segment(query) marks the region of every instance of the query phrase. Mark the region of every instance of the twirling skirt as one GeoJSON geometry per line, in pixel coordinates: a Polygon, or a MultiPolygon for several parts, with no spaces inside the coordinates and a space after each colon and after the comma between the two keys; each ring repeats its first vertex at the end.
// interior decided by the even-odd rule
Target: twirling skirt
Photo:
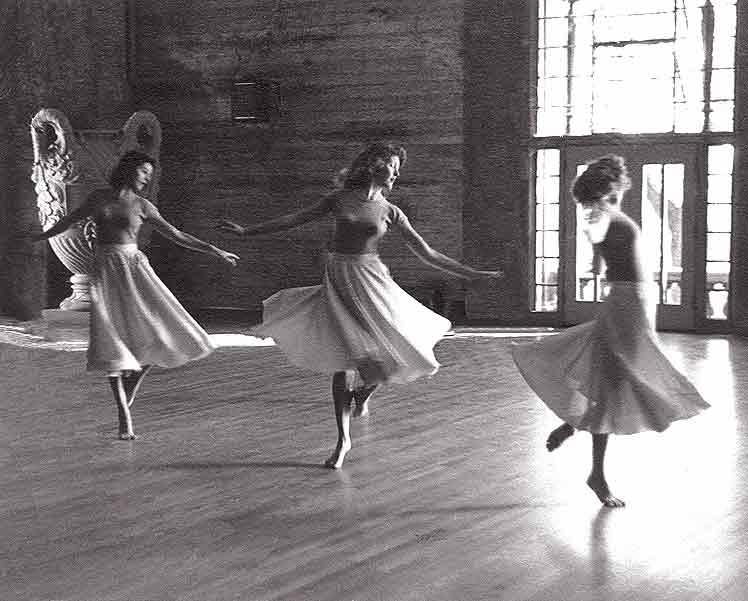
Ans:
{"type": "Polygon", "coordinates": [[[255,335],[272,337],[293,364],[321,373],[356,371],[364,383],[404,382],[435,373],[439,366],[432,348],[452,326],[448,320],[425,307],[399,287],[392,279],[387,268],[375,253],[354,255],[329,253],[322,285],[281,290],[263,302],[263,323],[252,330],[255,335]]]}
{"type": "Polygon", "coordinates": [[[175,367],[192,360],[204,357],[215,349],[208,335],[188,313],[154,272],[145,254],[139,251],[136,244],[106,244],[97,246],[91,292],[90,341],[88,351],[88,369],[112,372],[141,369],[142,365],[156,365],[164,367],[175,367]]]}
{"type": "Polygon", "coordinates": [[[709,406],[692,384],[669,361],[659,346],[653,324],[654,308],[647,284],[632,282],[614,282],[595,320],[568,329],[563,332],[532,343],[514,345],[512,353],[516,364],[527,382],[545,404],[563,420],[578,429],[599,433],[629,434],[644,431],[664,431],[673,421],[692,417],[709,406]]]}

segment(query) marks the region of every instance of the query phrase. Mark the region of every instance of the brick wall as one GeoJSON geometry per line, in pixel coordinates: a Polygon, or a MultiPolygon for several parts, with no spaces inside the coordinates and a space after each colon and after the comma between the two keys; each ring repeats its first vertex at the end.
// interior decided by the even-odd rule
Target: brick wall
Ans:
{"type": "MultiPolygon", "coordinates": [[[[463,0],[409,0],[381,2],[310,0],[279,3],[272,1],[180,2],[136,2],[135,93],[138,107],[152,110],[164,124],[163,177],[160,198],[161,211],[179,227],[239,253],[243,260],[234,272],[219,266],[213,259],[177,249],[155,240],[152,251],[159,271],[183,301],[195,308],[220,305],[259,309],[261,299],[282,287],[318,283],[330,224],[322,221],[286,233],[240,241],[213,230],[214,221],[224,215],[245,223],[267,219],[310,204],[329,189],[331,178],[354,157],[364,143],[383,138],[405,144],[410,155],[392,199],[406,210],[418,230],[438,249],[459,259],[462,254],[463,147],[463,0]],[[230,84],[234,78],[265,78],[279,83],[280,99],[278,119],[270,126],[241,126],[230,122],[230,84]]],[[[413,288],[438,286],[445,278],[424,266],[393,236],[386,243],[382,253],[400,284],[413,288]]],[[[459,283],[450,281],[447,288],[459,295],[459,283]]]]}
{"type": "Polygon", "coordinates": [[[131,111],[126,78],[126,11],[124,3],[116,0],[71,0],[52,2],[48,0],[23,0],[22,2],[2,3],[0,46],[0,64],[2,68],[0,95],[7,109],[0,111],[0,170],[1,175],[0,216],[0,313],[27,319],[37,316],[47,305],[47,255],[56,260],[43,244],[32,244],[27,241],[27,233],[38,229],[36,201],[30,176],[33,156],[29,127],[30,119],[42,107],[58,108],[67,114],[74,128],[119,127],[131,111]]]}

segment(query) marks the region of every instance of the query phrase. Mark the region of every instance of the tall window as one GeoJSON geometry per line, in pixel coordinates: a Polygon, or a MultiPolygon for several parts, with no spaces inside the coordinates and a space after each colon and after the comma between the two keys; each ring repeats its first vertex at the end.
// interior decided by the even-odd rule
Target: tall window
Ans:
{"type": "Polygon", "coordinates": [[[605,297],[606,283],[587,271],[591,250],[587,241],[561,240],[560,232],[574,231],[573,217],[566,211],[567,191],[577,159],[584,161],[584,148],[607,152],[607,134],[615,133],[616,149],[636,172],[637,189],[630,192],[636,205],[636,216],[651,243],[647,253],[653,264],[652,277],[659,287],[660,314],[676,323],[685,312],[700,313],[699,320],[727,320],[731,269],[731,229],[734,138],[736,21],[736,0],[537,0],[537,71],[535,108],[534,250],[532,311],[574,313],[582,301],[596,302],[605,297]],[[575,274],[584,276],[571,288],[570,269],[558,269],[566,254],[576,257],[575,274]],[[664,148],[662,159],[647,152],[651,140],[664,148]],[[694,224],[693,219],[706,217],[707,224],[694,224]]]}
{"type": "Polygon", "coordinates": [[[559,226],[560,152],[556,149],[539,149],[536,154],[535,207],[535,264],[534,311],[558,311],[559,265],[560,256],[559,241],[559,226]]]}
{"type": "Polygon", "coordinates": [[[729,144],[708,146],[707,219],[706,264],[706,317],[712,319],[727,319],[727,311],[730,275],[731,271],[730,254],[731,247],[732,181],[734,147],[729,144]]]}
{"type": "Polygon", "coordinates": [[[736,17],[735,0],[539,0],[537,106],[536,135],[543,136],[584,135],[605,132],[638,133],[732,131],[734,102],[734,60],[736,17]]]}

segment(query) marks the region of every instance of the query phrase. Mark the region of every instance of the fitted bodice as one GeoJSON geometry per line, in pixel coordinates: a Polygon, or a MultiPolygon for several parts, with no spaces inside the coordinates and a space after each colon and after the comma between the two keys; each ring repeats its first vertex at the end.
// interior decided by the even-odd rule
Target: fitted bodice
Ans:
{"type": "Polygon", "coordinates": [[[100,244],[118,244],[137,243],[138,235],[142,225],[149,216],[149,208],[152,207],[152,212],[156,211],[152,204],[143,198],[136,196],[131,199],[122,198],[109,191],[108,193],[102,191],[92,213],[92,217],[96,225],[96,238],[100,244]]]}
{"type": "Polygon", "coordinates": [[[341,196],[336,202],[333,208],[333,212],[335,219],[335,229],[332,245],[332,250],[339,253],[350,254],[377,253],[379,242],[392,225],[404,217],[398,208],[383,199],[362,199],[354,193],[341,196]]]}
{"type": "Polygon", "coordinates": [[[638,226],[633,220],[623,213],[616,213],[612,218],[604,239],[596,245],[606,265],[606,280],[611,281],[628,281],[641,282],[647,280],[641,244],[641,232],[638,226]]]}

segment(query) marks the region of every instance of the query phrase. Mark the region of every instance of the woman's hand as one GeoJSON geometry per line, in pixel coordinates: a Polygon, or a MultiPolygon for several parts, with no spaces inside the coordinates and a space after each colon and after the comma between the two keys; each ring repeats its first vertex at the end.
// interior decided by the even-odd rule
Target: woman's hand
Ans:
{"type": "Polygon", "coordinates": [[[228,263],[233,266],[236,266],[237,262],[240,257],[236,254],[221,250],[222,249],[217,249],[217,255],[224,261],[228,263]]]}
{"type": "Polygon", "coordinates": [[[220,230],[224,232],[239,235],[245,234],[246,230],[244,227],[232,221],[225,219],[220,219],[216,227],[220,230]]]}
{"type": "Polygon", "coordinates": [[[504,278],[504,273],[502,269],[490,271],[491,270],[478,270],[472,280],[477,281],[499,279],[504,278]]]}

